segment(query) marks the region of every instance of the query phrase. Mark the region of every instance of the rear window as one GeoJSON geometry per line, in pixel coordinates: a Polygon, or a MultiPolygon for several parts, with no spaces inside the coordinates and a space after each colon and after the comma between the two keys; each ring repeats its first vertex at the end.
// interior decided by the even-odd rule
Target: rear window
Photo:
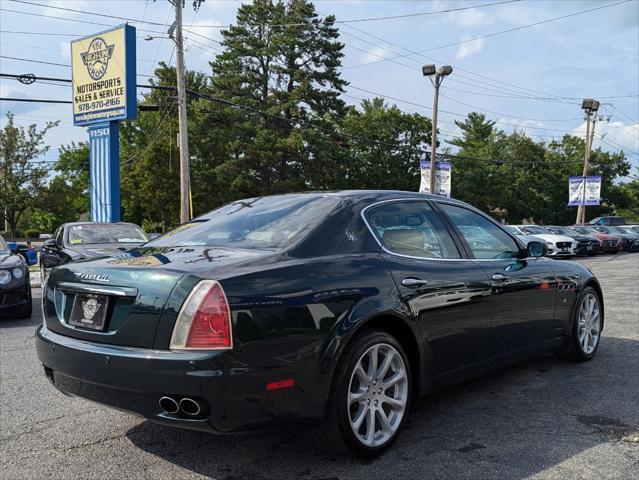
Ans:
{"type": "Polygon", "coordinates": [[[147,246],[165,247],[180,246],[214,246],[248,248],[284,248],[309,232],[321,222],[340,202],[337,198],[314,195],[284,196],[262,197],[234,202],[221,207],[177,228],[170,232],[149,242],[147,246]]]}

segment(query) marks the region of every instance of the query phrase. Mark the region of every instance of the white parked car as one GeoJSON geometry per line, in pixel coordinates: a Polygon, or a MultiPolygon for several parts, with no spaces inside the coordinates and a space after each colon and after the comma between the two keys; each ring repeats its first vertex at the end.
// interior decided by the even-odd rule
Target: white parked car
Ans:
{"type": "Polygon", "coordinates": [[[566,236],[547,233],[543,228],[535,225],[510,225],[513,229],[528,237],[533,236],[545,242],[547,246],[548,251],[547,255],[555,257],[567,257],[574,256],[577,243],[574,239],[566,236]]]}

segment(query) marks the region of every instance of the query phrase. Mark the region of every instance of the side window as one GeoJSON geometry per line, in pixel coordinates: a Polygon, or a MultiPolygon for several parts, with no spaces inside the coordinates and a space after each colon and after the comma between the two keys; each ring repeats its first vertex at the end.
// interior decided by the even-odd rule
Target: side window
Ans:
{"type": "Polygon", "coordinates": [[[517,243],[504,231],[501,228],[482,216],[472,211],[465,208],[446,204],[440,204],[440,208],[447,214],[460,232],[471,250],[475,258],[480,259],[507,258],[517,257],[519,250],[517,243]]]}
{"type": "Polygon", "coordinates": [[[366,212],[367,220],[387,250],[394,253],[416,257],[429,258],[460,258],[460,254],[451,236],[446,230],[437,214],[427,203],[419,202],[399,202],[381,205],[366,212]]]}

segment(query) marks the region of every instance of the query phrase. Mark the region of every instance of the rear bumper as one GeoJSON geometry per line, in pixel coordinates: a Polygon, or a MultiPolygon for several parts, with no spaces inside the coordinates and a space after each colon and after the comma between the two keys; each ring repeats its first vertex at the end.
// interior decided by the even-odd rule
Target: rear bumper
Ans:
{"type": "Polygon", "coordinates": [[[227,433],[256,430],[285,423],[305,423],[314,421],[303,392],[297,387],[267,392],[265,378],[285,378],[290,372],[265,371],[255,370],[237,362],[226,352],[173,352],[99,344],[70,338],[40,327],[36,336],[36,351],[48,378],[58,390],[68,395],[80,397],[145,417],[155,422],[177,427],[220,433],[227,433]],[[169,414],[160,407],[159,400],[162,396],[170,396],[178,401],[182,398],[194,399],[201,405],[202,411],[194,417],[181,412],[169,414]]]}

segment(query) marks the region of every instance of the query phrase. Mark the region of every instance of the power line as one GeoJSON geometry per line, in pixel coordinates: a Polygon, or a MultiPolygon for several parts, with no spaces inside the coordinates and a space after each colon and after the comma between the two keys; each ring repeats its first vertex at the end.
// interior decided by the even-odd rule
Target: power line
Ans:
{"type": "MultiPolygon", "coordinates": [[[[319,22],[308,22],[277,24],[244,24],[238,26],[242,27],[265,26],[273,27],[312,26],[357,23],[399,19],[433,15],[467,10],[495,6],[512,3],[516,3],[523,0],[504,0],[498,2],[460,7],[434,11],[422,12],[418,12],[410,14],[376,17],[372,17],[355,19],[337,20],[330,22],[323,21],[319,22]]],[[[170,25],[149,21],[86,11],[77,9],[48,5],[22,0],[10,0],[16,3],[27,4],[47,8],[108,18],[133,22],[144,23],[152,25],[168,27],[170,25]]],[[[236,25],[202,25],[199,27],[212,28],[219,28],[228,29],[236,25]]]]}
{"type": "MultiPolygon", "coordinates": [[[[588,9],[557,17],[550,18],[540,21],[488,34],[469,39],[429,48],[414,53],[404,54],[389,58],[387,60],[410,57],[410,56],[448,47],[464,43],[475,41],[482,39],[508,33],[519,30],[568,18],[626,3],[630,2],[632,0],[622,0],[618,2],[588,9]]],[[[351,68],[377,63],[384,60],[377,60],[371,62],[363,63],[359,65],[350,67],[351,68]]]]}
{"type": "MultiPolygon", "coordinates": [[[[398,148],[411,148],[405,146],[392,144],[373,139],[345,133],[324,127],[318,126],[306,120],[297,118],[287,118],[277,114],[272,113],[217,97],[210,96],[199,92],[191,91],[187,91],[188,94],[196,97],[242,109],[263,115],[274,117],[292,124],[296,122],[326,133],[330,133],[336,136],[350,138],[365,142],[370,142],[387,147],[398,148]]],[[[58,103],[64,103],[69,104],[73,102],[69,101],[45,100],[5,98],[0,98],[0,100],[27,102],[58,103]]],[[[493,123],[509,125],[520,128],[537,129],[560,132],[566,134],[571,134],[573,133],[562,130],[537,127],[525,126],[503,122],[495,122],[493,123]]],[[[168,86],[148,85],[139,85],[137,87],[170,91],[174,91],[175,87],[168,86]]],[[[48,79],[66,82],[71,82],[67,79],[52,79],[48,77],[48,79]]],[[[7,77],[12,76],[17,78],[18,75],[0,74],[0,76],[7,77]]],[[[427,152],[427,150],[417,148],[416,151],[427,152]]],[[[616,144],[621,148],[627,151],[622,145],[616,144]]],[[[630,153],[636,153],[631,150],[630,153]]]]}

